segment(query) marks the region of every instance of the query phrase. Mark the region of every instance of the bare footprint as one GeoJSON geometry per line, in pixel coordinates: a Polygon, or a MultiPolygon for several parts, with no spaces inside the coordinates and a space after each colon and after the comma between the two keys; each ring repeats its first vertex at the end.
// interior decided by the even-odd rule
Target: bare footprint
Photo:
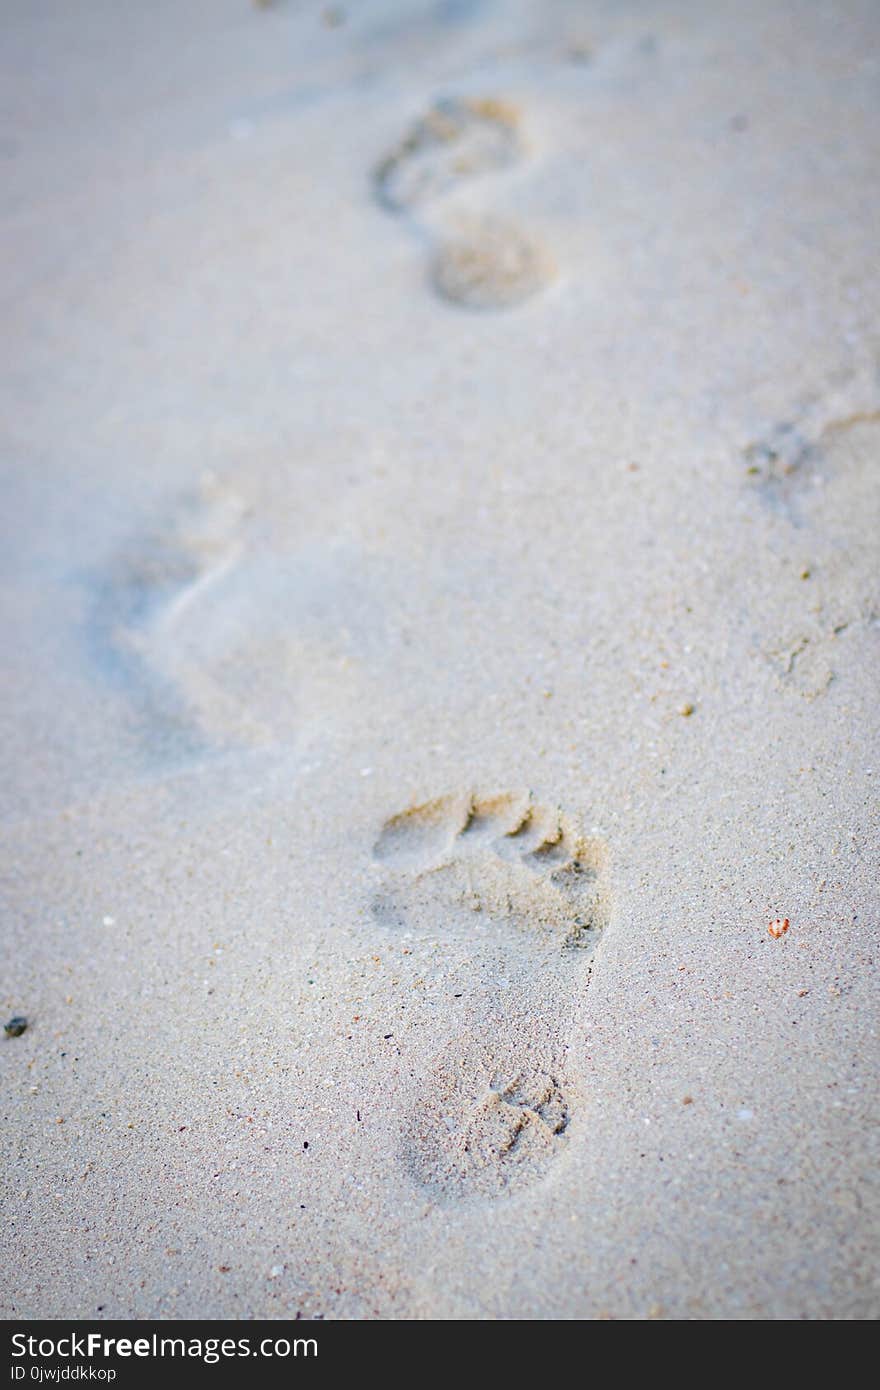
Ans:
{"type": "Polygon", "coordinates": [[[848,639],[880,621],[880,585],[878,581],[878,536],[880,532],[880,495],[876,483],[880,444],[880,412],[862,411],[823,419],[821,427],[810,430],[803,425],[783,424],[748,449],[749,473],[764,500],[779,517],[787,546],[798,551],[797,577],[794,581],[791,609],[800,614],[784,637],[765,645],[765,654],[777,672],[779,686],[811,700],[824,693],[834,681],[836,660],[844,634],[848,639]]]}
{"type": "Polygon", "coordinates": [[[397,147],[380,162],[373,175],[377,199],[387,211],[408,216],[416,229],[436,246],[431,258],[430,282],[441,298],[458,306],[476,310],[498,310],[518,306],[544,289],[556,275],[553,260],[538,237],[500,219],[470,215],[453,229],[448,213],[438,227],[425,211],[477,177],[516,166],[525,153],[517,107],[496,98],[439,100],[419,119],[397,147]]]}
{"type": "MultiPolygon", "coordinates": [[[[802,423],[782,422],[745,450],[749,476],[753,478],[766,501],[783,512],[794,525],[803,525],[808,519],[822,489],[832,486],[842,473],[865,473],[863,454],[876,451],[877,428],[880,423],[880,412],[865,412],[826,419],[819,430],[809,431],[802,423]],[[847,451],[855,455],[851,460],[846,458],[847,451]]],[[[859,481],[853,478],[857,503],[867,502],[876,516],[876,490],[869,486],[873,479],[859,481]]]]}
{"type": "Polygon", "coordinates": [[[153,751],[182,752],[211,739],[235,719],[231,704],[198,661],[192,659],[182,635],[199,624],[192,614],[204,615],[211,593],[237,564],[243,549],[242,530],[245,507],[241,499],[207,475],[198,493],[177,507],[167,521],[128,546],[96,586],[91,625],[93,647],[107,678],[125,688],[142,721],[153,751]]]}
{"type": "Polygon", "coordinates": [[[551,281],[555,268],[541,241],[512,226],[486,220],[444,242],[437,251],[432,268],[432,283],[440,296],[455,304],[472,309],[497,309],[514,306],[534,296],[551,281]]]}
{"type": "Polygon", "coordinates": [[[193,495],[171,498],[150,527],[133,537],[100,573],[83,576],[89,591],[85,641],[103,679],[121,694],[143,756],[151,765],[181,765],[213,755],[281,742],[290,745],[325,733],[329,709],[342,723],[384,674],[389,648],[381,567],[333,521],[313,528],[288,515],[288,499],[264,493],[245,475],[239,489],[208,475],[193,495]]]}
{"type": "Polygon", "coordinates": [[[470,177],[509,166],[519,159],[523,151],[518,110],[512,104],[494,99],[444,99],[435,103],[399,143],[378,165],[374,177],[378,198],[390,210],[396,212],[411,211],[419,204],[451,190],[470,177]]]}
{"type": "Polygon", "coordinates": [[[426,971],[442,971],[451,984],[449,1035],[434,1052],[404,1133],[404,1155],[415,1178],[439,1194],[459,1198],[496,1194],[537,1179],[560,1148],[578,1100],[578,1085],[565,1064],[570,1037],[589,976],[591,959],[610,914],[604,842],[582,836],[560,810],[539,805],[526,793],[486,797],[448,796],[404,812],[387,821],[373,850],[379,883],[373,904],[374,918],[386,932],[407,935],[413,952],[424,955],[426,971]]]}

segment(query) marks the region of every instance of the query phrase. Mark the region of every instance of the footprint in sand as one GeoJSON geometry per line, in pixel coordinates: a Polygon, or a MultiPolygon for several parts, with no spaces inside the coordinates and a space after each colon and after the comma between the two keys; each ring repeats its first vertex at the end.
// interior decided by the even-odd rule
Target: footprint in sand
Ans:
{"type": "Polygon", "coordinates": [[[200,744],[233,718],[233,710],[180,636],[198,625],[198,615],[210,606],[210,594],[236,565],[243,549],[242,528],[246,509],[242,499],[206,476],[198,493],[177,506],[170,517],[127,547],[94,586],[90,629],[93,650],[107,679],[125,689],[155,751],[180,752],[200,744]]]}
{"type": "Polygon", "coordinates": [[[880,412],[866,411],[822,419],[819,425],[784,423],[745,450],[749,475],[787,532],[786,546],[798,551],[792,608],[801,608],[801,616],[789,632],[764,650],[776,670],[780,686],[811,699],[823,694],[835,679],[835,664],[841,638],[875,627],[880,619],[880,589],[877,560],[880,529],[880,494],[876,482],[880,445],[880,412]]]}
{"type": "Polygon", "coordinates": [[[581,835],[566,815],[523,794],[447,796],[396,815],[385,824],[373,851],[379,886],[373,904],[374,919],[389,933],[407,932],[413,951],[434,959],[439,947],[446,971],[460,982],[450,1002],[458,1017],[425,1074],[404,1136],[405,1157],[416,1179],[439,1194],[460,1198],[495,1194],[537,1179],[565,1143],[565,1134],[578,1102],[578,1089],[565,1058],[589,977],[591,960],[610,913],[605,843],[581,835]]]}
{"type": "Polygon", "coordinates": [[[432,244],[430,279],[435,291],[450,303],[476,310],[497,310],[521,304],[543,290],[556,275],[552,259],[539,238],[503,218],[468,215],[453,225],[448,213],[437,222],[432,213],[473,178],[513,168],[524,155],[518,109],[505,101],[487,98],[439,100],[412,128],[396,148],[382,160],[374,172],[374,186],[378,200],[386,210],[407,218],[432,244]]]}
{"type": "Polygon", "coordinates": [[[292,526],[285,508],[248,496],[208,474],[200,490],[167,504],[152,527],[131,540],[102,574],[88,576],[90,603],[86,636],[91,656],[106,680],[123,694],[141,746],[149,760],[177,764],[232,748],[247,748],[308,737],[309,727],[323,727],[330,708],[343,723],[371,683],[373,670],[384,671],[388,643],[381,574],[364,551],[338,530],[292,526]]]}

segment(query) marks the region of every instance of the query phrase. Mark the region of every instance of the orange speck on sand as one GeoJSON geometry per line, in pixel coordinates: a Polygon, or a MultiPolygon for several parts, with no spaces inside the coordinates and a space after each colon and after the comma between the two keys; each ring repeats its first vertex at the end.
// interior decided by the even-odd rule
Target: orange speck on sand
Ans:
{"type": "Polygon", "coordinates": [[[778,939],[788,932],[790,924],[787,918],[783,919],[777,918],[770,922],[768,929],[769,934],[775,939],[778,939]]]}

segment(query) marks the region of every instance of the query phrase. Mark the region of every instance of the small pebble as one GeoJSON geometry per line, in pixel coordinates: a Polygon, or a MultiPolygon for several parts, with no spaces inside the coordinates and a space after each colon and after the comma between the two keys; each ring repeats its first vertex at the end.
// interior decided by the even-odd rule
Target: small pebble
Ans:
{"type": "Polygon", "coordinates": [[[15,1016],[8,1021],[4,1026],[4,1032],[9,1037],[17,1037],[24,1033],[28,1026],[28,1021],[26,1017],[22,1016],[15,1016]]]}

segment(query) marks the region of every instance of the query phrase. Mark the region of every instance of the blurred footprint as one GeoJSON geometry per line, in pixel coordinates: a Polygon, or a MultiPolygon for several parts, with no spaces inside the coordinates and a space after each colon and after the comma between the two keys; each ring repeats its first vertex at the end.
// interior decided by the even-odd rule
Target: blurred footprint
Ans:
{"type": "Polygon", "coordinates": [[[538,294],[554,276],[554,266],[542,243],[512,225],[486,220],[441,244],[434,258],[431,272],[432,284],[439,295],[450,302],[472,309],[500,309],[514,306],[538,294]]]}
{"type": "Polygon", "coordinates": [[[839,417],[828,412],[818,420],[785,421],[745,450],[749,479],[778,520],[783,545],[800,554],[786,581],[776,575],[774,583],[789,583],[791,627],[764,642],[765,654],[775,670],[780,687],[811,699],[823,694],[836,678],[841,638],[863,637],[880,623],[880,490],[877,486],[877,469],[880,456],[880,411],[856,410],[839,417]]]}
{"type": "Polygon", "coordinates": [[[523,153],[517,109],[512,104],[494,99],[470,100],[443,99],[437,102],[412,128],[395,149],[381,161],[375,172],[374,181],[380,201],[392,212],[410,212],[419,204],[452,190],[466,179],[515,164],[523,153]]]}
{"type": "Polygon", "coordinates": [[[189,660],[180,635],[201,622],[212,591],[236,565],[243,550],[242,527],[246,510],[242,499],[207,475],[197,493],[175,507],[174,512],[128,545],[94,587],[90,633],[92,649],[107,680],[124,689],[151,752],[174,756],[198,752],[235,722],[233,710],[206,673],[189,660]]]}
{"type": "Polygon", "coordinates": [[[409,217],[417,229],[434,243],[429,281],[442,299],[472,310],[499,310],[521,304],[543,290],[555,276],[554,262],[541,241],[515,224],[496,217],[470,216],[453,231],[448,212],[439,226],[429,225],[425,210],[443,202],[475,178],[514,167],[525,155],[518,110],[513,104],[494,98],[448,99],[437,101],[377,167],[373,179],[377,199],[388,212],[409,217]]]}
{"type": "Polygon", "coordinates": [[[275,527],[268,506],[251,506],[234,490],[210,476],[194,494],[174,501],[153,526],[133,538],[102,575],[91,578],[92,598],[87,639],[104,679],[121,690],[147,756],[162,763],[201,758],[217,750],[298,738],[314,719],[325,720],[332,709],[344,720],[385,649],[386,632],[380,580],[366,555],[332,530],[313,537],[275,527]]]}

